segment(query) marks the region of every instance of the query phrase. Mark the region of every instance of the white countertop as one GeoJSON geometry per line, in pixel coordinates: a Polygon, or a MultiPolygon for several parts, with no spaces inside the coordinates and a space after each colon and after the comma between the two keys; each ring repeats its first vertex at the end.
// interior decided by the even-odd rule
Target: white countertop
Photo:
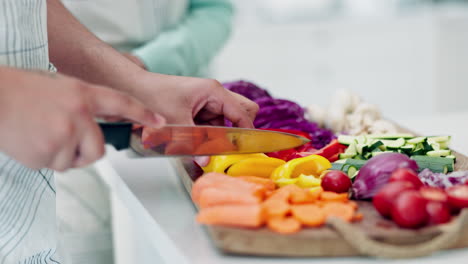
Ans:
{"type": "MultiPolygon", "coordinates": [[[[269,258],[233,256],[221,254],[213,245],[204,229],[194,221],[196,210],[172,168],[169,160],[163,158],[131,160],[121,153],[109,149],[107,159],[117,171],[118,176],[114,180],[119,187],[115,190],[113,210],[115,221],[116,238],[117,242],[116,249],[117,254],[125,255],[135,263],[181,263],[185,261],[189,263],[223,264],[234,263],[246,264],[251,263],[386,263],[391,260],[385,260],[355,257],[351,258],[269,258]]],[[[468,112],[427,117],[409,117],[398,122],[416,132],[429,135],[444,134],[452,135],[452,144],[453,148],[463,153],[468,153],[468,112]]],[[[460,263],[468,258],[468,250],[453,250],[438,253],[430,257],[408,260],[392,261],[399,263],[445,263],[457,260],[460,263]]]]}

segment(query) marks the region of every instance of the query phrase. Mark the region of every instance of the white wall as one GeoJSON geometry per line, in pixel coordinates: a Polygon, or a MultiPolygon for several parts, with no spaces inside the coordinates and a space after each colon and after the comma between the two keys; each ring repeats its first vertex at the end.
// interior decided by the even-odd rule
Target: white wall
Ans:
{"type": "Polygon", "coordinates": [[[339,16],[333,18],[298,22],[270,21],[264,19],[266,12],[258,10],[258,5],[241,5],[239,19],[231,40],[213,64],[212,71],[215,77],[222,81],[238,79],[247,79],[267,88],[277,96],[294,100],[304,105],[315,103],[326,105],[335,89],[350,89],[358,93],[368,101],[380,105],[386,115],[393,118],[404,116],[467,109],[468,87],[468,11],[459,9],[456,13],[443,11],[423,12],[414,15],[373,17],[339,16]]]}

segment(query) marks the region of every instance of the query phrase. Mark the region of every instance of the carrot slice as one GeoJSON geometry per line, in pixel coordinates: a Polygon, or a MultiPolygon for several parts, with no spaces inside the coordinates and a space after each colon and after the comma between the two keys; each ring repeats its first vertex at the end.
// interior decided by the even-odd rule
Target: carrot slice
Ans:
{"type": "Polygon", "coordinates": [[[267,200],[280,200],[285,202],[288,203],[290,195],[290,192],[285,191],[280,188],[281,189],[274,190],[272,194],[270,194],[267,200]]]}
{"type": "Polygon", "coordinates": [[[290,184],[288,185],[283,186],[276,190],[276,194],[273,194],[273,196],[276,196],[284,199],[289,200],[292,194],[292,193],[301,191],[303,189],[294,184],[290,184]]]}
{"type": "Polygon", "coordinates": [[[323,192],[324,191],[322,187],[320,186],[318,187],[316,187],[309,189],[309,191],[314,198],[314,200],[318,200],[323,192]]]}
{"type": "Polygon", "coordinates": [[[290,206],[288,202],[282,199],[277,199],[273,198],[273,199],[269,198],[261,205],[265,208],[266,214],[269,217],[285,216],[286,215],[290,212],[290,206]]]}
{"type": "Polygon", "coordinates": [[[275,192],[274,190],[267,190],[265,193],[265,197],[268,198],[272,196],[275,192]]]}
{"type": "Polygon", "coordinates": [[[256,196],[263,198],[266,190],[264,186],[236,178],[220,173],[206,173],[199,178],[195,182],[192,187],[192,200],[198,204],[199,202],[201,191],[206,188],[214,187],[226,190],[233,190],[244,191],[248,193],[252,193],[256,196]]]}
{"type": "Polygon", "coordinates": [[[291,193],[290,199],[291,203],[295,204],[310,203],[311,203],[317,200],[317,197],[311,193],[307,190],[303,189],[299,189],[291,193]]]}
{"type": "Polygon", "coordinates": [[[272,231],[283,234],[292,234],[297,232],[300,231],[301,227],[301,223],[296,219],[292,217],[275,217],[268,219],[267,224],[267,225],[272,231]]]}
{"type": "Polygon", "coordinates": [[[262,185],[263,186],[264,186],[267,191],[272,191],[276,189],[276,185],[273,180],[261,177],[255,176],[240,176],[236,178],[239,178],[248,182],[250,182],[262,185]]]}
{"type": "Polygon", "coordinates": [[[212,206],[230,204],[259,204],[261,201],[260,197],[254,195],[254,194],[243,191],[235,190],[226,190],[213,187],[209,187],[211,188],[206,188],[202,190],[200,196],[198,204],[201,208],[204,208],[212,206]]]}
{"type": "Polygon", "coordinates": [[[200,210],[196,218],[199,223],[209,225],[218,225],[231,226],[252,228],[256,228],[260,227],[264,224],[266,219],[264,210],[262,206],[258,204],[254,205],[228,205],[214,206],[206,208],[200,210]]]}
{"type": "Polygon", "coordinates": [[[327,219],[330,217],[337,217],[349,222],[352,221],[354,214],[355,211],[351,205],[345,203],[339,202],[327,202],[322,208],[323,212],[324,212],[327,219]]]}
{"type": "Polygon", "coordinates": [[[321,208],[316,205],[310,204],[306,204],[302,205],[294,205],[291,207],[292,215],[299,221],[306,226],[315,227],[323,225],[325,223],[326,217],[324,213],[321,208]]]}
{"type": "Polygon", "coordinates": [[[325,191],[321,193],[320,198],[321,200],[329,202],[345,202],[349,200],[348,197],[348,193],[338,193],[327,191],[325,191]]]}

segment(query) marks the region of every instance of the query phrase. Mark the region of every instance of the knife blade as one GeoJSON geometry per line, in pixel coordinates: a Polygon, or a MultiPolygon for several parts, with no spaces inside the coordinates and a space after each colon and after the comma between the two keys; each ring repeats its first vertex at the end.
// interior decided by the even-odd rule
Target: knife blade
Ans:
{"type": "Polygon", "coordinates": [[[132,129],[132,123],[98,123],[104,135],[105,141],[114,146],[117,150],[130,149],[130,157],[151,157],[174,156],[202,156],[273,152],[298,147],[311,141],[308,139],[297,135],[281,132],[264,130],[214,126],[196,126],[174,125],[167,125],[161,128],[144,128],[132,129]]]}

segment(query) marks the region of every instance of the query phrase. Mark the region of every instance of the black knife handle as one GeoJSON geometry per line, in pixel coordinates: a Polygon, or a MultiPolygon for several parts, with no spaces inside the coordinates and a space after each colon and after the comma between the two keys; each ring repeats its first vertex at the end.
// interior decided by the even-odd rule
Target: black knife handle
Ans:
{"type": "Polygon", "coordinates": [[[118,150],[129,148],[130,142],[130,138],[132,130],[132,123],[124,122],[107,123],[105,122],[98,122],[98,123],[103,134],[105,139],[105,142],[114,146],[118,150]]]}

